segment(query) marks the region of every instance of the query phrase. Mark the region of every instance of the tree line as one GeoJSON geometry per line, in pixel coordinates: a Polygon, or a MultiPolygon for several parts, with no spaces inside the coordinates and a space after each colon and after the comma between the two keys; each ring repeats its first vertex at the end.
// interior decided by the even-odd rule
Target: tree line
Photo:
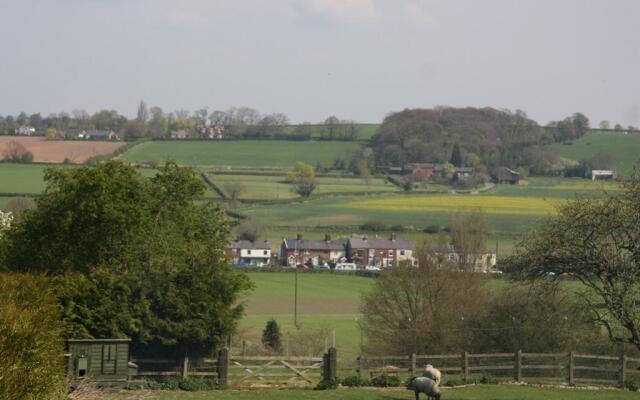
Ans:
{"type": "Polygon", "coordinates": [[[536,173],[552,173],[560,164],[560,159],[551,144],[575,140],[588,132],[590,127],[589,118],[578,112],[560,121],[543,126],[528,117],[524,111],[499,110],[491,108],[469,108],[438,107],[433,109],[408,109],[388,115],[384,120],[377,134],[373,140],[377,165],[401,166],[407,163],[451,163],[472,167],[478,172],[487,174],[499,167],[519,168],[536,173]]]}
{"type": "Polygon", "coordinates": [[[81,130],[112,130],[125,139],[137,139],[145,137],[158,138],[169,138],[173,131],[187,130],[195,135],[207,127],[224,127],[225,136],[243,138],[281,138],[293,140],[309,140],[312,136],[327,140],[357,140],[361,128],[354,121],[340,119],[335,116],[330,116],[318,123],[304,122],[293,126],[286,115],[282,113],[271,113],[263,114],[254,108],[246,107],[232,107],[226,110],[210,110],[205,107],[191,112],[185,109],[181,109],[171,112],[166,112],[159,106],[148,107],[142,100],[137,107],[136,116],[130,119],[114,110],[101,110],[91,114],[84,110],[74,110],[70,113],[64,112],[42,116],[39,112],[29,115],[23,112],[16,116],[0,116],[0,134],[13,134],[18,127],[27,126],[35,128],[36,132],[53,139],[75,138],[81,130]]]}

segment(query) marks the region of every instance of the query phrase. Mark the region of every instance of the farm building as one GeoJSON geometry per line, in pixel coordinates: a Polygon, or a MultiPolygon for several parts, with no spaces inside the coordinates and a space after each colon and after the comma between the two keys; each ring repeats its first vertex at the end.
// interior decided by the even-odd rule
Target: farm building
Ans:
{"type": "Polygon", "coordinates": [[[269,264],[271,259],[271,244],[267,241],[253,241],[236,239],[229,244],[227,248],[228,254],[234,265],[247,265],[264,266],[269,264]]]}
{"type": "Polygon", "coordinates": [[[203,127],[198,129],[198,134],[200,138],[211,139],[222,139],[224,136],[224,126],[218,125],[213,126],[203,127]]]}
{"type": "Polygon", "coordinates": [[[332,240],[330,235],[326,234],[324,240],[304,240],[299,233],[295,239],[283,239],[281,246],[280,257],[282,266],[294,266],[298,264],[306,264],[314,266],[320,265],[324,263],[335,263],[345,256],[345,240],[332,240]]]}
{"type": "Polygon", "coordinates": [[[397,239],[394,232],[388,239],[380,239],[376,238],[370,239],[366,237],[358,238],[350,238],[346,244],[346,249],[347,259],[351,262],[355,263],[359,268],[364,268],[368,266],[379,267],[386,267],[395,266],[404,261],[414,262],[412,244],[410,240],[397,239]]]}
{"type": "Polygon", "coordinates": [[[518,184],[520,179],[520,173],[509,168],[505,167],[498,167],[494,173],[494,178],[497,184],[498,183],[518,184]]]}
{"type": "Polygon", "coordinates": [[[403,169],[404,172],[409,174],[416,175],[421,175],[427,178],[431,177],[433,175],[442,171],[442,165],[438,164],[430,163],[411,163],[405,165],[403,169]]]}
{"type": "Polygon", "coordinates": [[[117,134],[113,131],[97,130],[93,130],[95,131],[89,131],[84,134],[84,138],[86,139],[93,140],[107,140],[112,141],[119,140],[119,138],[117,134]]]}
{"type": "Polygon", "coordinates": [[[122,385],[126,384],[128,378],[129,360],[129,349],[130,339],[67,339],[68,353],[68,362],[67,369],[68,375],[71,380],[76,380],[84,378],[89,378],[98,385],[105,386],[122,385]]]}
{"type": "Polygon", "coordinates": [[[593,181],[598,180],[612,180],[616,179],[617,175],[616,171],[610,170],[592,170],[591,173],[591,178],[593,181]]]}

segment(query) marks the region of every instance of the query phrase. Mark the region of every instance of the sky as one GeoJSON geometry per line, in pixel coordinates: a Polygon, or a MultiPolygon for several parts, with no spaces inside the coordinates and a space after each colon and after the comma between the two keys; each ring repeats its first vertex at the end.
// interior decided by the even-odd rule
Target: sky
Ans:
{"type": "Polygon", "coordinates": [[[616,123],[640,125],[640,0],[631,0],[143,0],[0,0],[0,115],[41,112],[44,116],[59,111],[113,109],[132,117],[140,100],[168,111],[203,108],[224,110],[234,106],[250,106],[263,113],[284,112],[292,122],[318,122],[331,115],[360,122],[380,122],[388,113],[408,108],[427,108],[439,105],[458,106],[483,106],[524,110],[533,119],[544,124],[579,111],[587,115],[594,125],[604,119],[616,123]]]}

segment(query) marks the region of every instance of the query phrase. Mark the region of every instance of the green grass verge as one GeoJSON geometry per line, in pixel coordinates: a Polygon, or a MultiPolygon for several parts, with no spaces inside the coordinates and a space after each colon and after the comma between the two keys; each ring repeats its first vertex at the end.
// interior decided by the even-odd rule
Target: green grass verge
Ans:
{"type": "Polygon", "coordinates": [[[359,148],[361,144],[357,142],[323,141],[305,141],[301,142],[291,141],[263,140],[241,140],[237,141],[156,141],[142,143],[132,148],[122,156],[126,160],[134,162],[156,162],[160,163],[166,160],[172,160],[185,165],[212,165],[262,167],[278,167],[285,168],[290,167],[297,161],[303,161],[314,166],[319,162],[326,166],[330,166],[336,157],[345,157],[350,150],[359,148]]]}
{"type": "Polygon", "coordinates": [[[640,158],[640,135],[636,134],[612,133],[604,133],[594,132],[586,135],[575,141],[570,144],[559,144],[555,145],[562,157],[575,160],[579,160],[588,157],[601,153],[610,154],[614,158],[616,168],[621,175],[628,176],[633,170],[633,166],[640,158]]]}
{"type": "MultiPolygon", "coordinates": [[[[371,389],[344,389],[323,391],[301,390],[229,390],[191,393],[169,392],[144,393],[144,399],[161,400],[224,400],[228,399],[239,400],[303,400],[307,399],[326,400],[403,400],[413,399],[413,393],[402,388],[381,390],[371,389]]],[[[577,388],[557,388],[516,385],[478,385],[466,387],[449,389],[443,389],[443,398],[449,400],[478,400],[482,399],[501,400],[617,400],[637,399],[639,394],[626,391],[611,389],[589,390],[577,388]]],[[[136,398],[141,395],[134,392],[125,393],[110,396],[112,400],[136,398]]]]}

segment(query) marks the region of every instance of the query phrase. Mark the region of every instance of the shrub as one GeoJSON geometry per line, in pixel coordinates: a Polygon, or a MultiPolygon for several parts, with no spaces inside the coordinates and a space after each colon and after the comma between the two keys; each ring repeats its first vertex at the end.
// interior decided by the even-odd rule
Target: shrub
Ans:
{"type": "Polygon", "coordinates": [[[396,232],[401,232],[405,231],[405,227],[403,225],[399,224],[395,224],[390,227],[390,230],[396,232]]]}
{"type": "Polygon", "coordinates": [[[387,230],[387,228],[385,224],[381,222],[377,221],[368,221],[361,225],[361,230],[366,231],[378,232],[387,230]]]}
{"type": "Polygon", "coordinates": [[[324,380],[318,383],[314,388],[314,390],[332,390],[337,389],[338,386],[340,382],[338,378],[337,378],[333,380],[324,380]]]}
{"type": "Polygon", "coordinates": [[[368,379],[359,377],[360,376],[348,376],[343,379],[342,379],[341,383],[343,386],[352,387],[370,386],[372,384],[371,383],[368,379]]]}
{"type": "Polygon", "coordinates": [[[65,386],[62,327],[60,311],[55,294],[47,279],[42,277],[24,274],[0,274],[0,358],[0,399],[64,399],[65,386]]]}
{"type": "Polygon", "coordinates": [[[371,379],[371,386],[380,387],[397,387],[401,385],[401,379],[397,376],[383,374],[378,376],[371,379]]]}
{"type": "Polygon", "coordinates": [[[630,380],[627,380],[624,385],[624,388],[630,391],[637,392],[640,388],[640,383],[639,385],[637,381],[630,380]]]}
{"type": "Polygon", "coordinates": [[[441,227],[437,225],[430,225],[426,227],[423,230],[424,233],[433,234],[435,234],[441,231],[441,227]]]}
{"type": "Polygon", "coordinates": [[[159,390],[165,390],[174,391],[178,390],[189,391],[200,391],[224,389],[225,385],[218,381],[213,379],[200,378],[196,377],[190,377],[186,378],[173,378],[163,381],[147,381],[140,389],[159,390]]]}

